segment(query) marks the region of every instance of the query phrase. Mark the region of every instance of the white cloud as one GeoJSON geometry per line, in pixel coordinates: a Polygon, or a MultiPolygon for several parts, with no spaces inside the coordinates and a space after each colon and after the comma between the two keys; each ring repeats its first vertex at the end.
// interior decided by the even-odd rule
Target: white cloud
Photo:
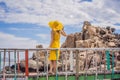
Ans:
{"type": "Polygon", "coordinates": [[[56,19],[61,21],[65,25],[71,25],[78,24],[86,20],[99,23],[108,23],[108,25],[111,24],[114,26],[115,23],[120,23],[119,21],[120,19],[120,12],[119,8],[120,2],[119,0],[92,0],[92,2],[89,2],[81,0],[21,0],[23,1],[17,0],[1,0],[6,3],[7,7],[9,8],[9,12],[7,13],[4,12],[3,9],[0,8],[2,11],[1,15],[0,16],[1,17],[0,21],[4,21],[10,23],[20,23],[18,22],[25,23],[30,23],[39,24],[47,26],[48,21],[52,20],[56,20],[56,19]],[[6,17],[3,17],[4,16],[6,17]]]}
{"type": "Polygon", "coordinates": [[[10,34],[0,32],[0,47],[3,48],[36,48],[34,47],[39,44],[38,43],[36,40],[33,40],[29,38],[18,37],[10,34]]]}

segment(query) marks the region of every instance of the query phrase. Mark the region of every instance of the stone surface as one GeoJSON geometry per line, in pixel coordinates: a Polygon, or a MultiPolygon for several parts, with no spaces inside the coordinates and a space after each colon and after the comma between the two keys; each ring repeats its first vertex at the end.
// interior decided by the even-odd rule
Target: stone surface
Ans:
{"type": "Polygon", "coordinates": [[[75,38],[74,34],[69,34],[71,35],[68,35],[65,42],[67,42],[65,44],[67,48],[74,48],[75,46],[75,38]]]}

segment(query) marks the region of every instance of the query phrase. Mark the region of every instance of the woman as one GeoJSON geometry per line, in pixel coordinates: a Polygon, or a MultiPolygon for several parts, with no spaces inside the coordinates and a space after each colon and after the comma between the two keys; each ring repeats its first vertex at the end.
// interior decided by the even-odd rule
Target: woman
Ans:
{"type": "MultiPolygon", "coordinates": [[[[67,36],[65,32],[64,33],[64,28],[62,24],[63,23],[61,23],[57,21],[51,21],[50,20],[49,25],[52,30],[51,31],[51,41],[49,47],[50,48],[60,48],[60,36],[62,33],[63,36],[67,36]]],[[[56,71],[56,60],[58,60],[60,55],[60,51],[58,50],[52,50],[50,51],[49,60],[51,61],[50,66],[49,74],[50,72],[50,74],[54,74],[56,71]]]]}

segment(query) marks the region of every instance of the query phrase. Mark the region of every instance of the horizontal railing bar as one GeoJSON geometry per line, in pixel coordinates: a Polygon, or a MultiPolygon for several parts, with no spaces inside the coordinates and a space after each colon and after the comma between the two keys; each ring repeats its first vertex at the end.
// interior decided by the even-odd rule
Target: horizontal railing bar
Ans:
{"type": "MultiPolygon", "coordinates": [[[[46,76],[48,74],[44,73],[38,73],[40,74],[34,73],[29,73],[29,77],[32,77],[33,75],[33,77],[38,75],[39,76],[46,76]]],[[[19,73],[15,75],[18,77],[24,77],[26,75],[23,73],[19,73]]],[[[97,73],[99,74],[111,74],[111,72],[110,71],[106,71],[106,73],[102,72],[97,73]]],[[[73,72],[67,72],[67,75],[75,75],[77,73],[73,72]]],[[[58,72],[59,77],[61,75],[66,75],[66,72],[58,72]]],[[[8,77],[14,77],[14,74],[5,74],[7,78],[8,77]]],[[[91,75],[96,73],[97,72],[88,71],[88,73],[86,74],[91,75]]],[[[79,75],[84,75],[85,73],[86,72],[83,71],[79,72],[79,75]]],[[[120,74],[120,71],[115,71],[114,74],[120,74]]],[[[3,77],[3,74],[0,74],[1,77],[3,77]]],[[[52,75],[52,74],[51,73],[51,75],[52,75]]],[[[55,74],[54,73],[54,75],[55,75],[55,74]]],[[[50,75],[49,74],[49,76],[50,76],[50,75]]]]}
{"type": "Polygon", "coordinates": [[[25,48],[27,49],[17,48],[0,48],[0,50],[58,50],[56,49],[65,50],[120,50],[120,48],[36,48],[38,49],[34,48],[27,48],[29,49],[25,48]]]}

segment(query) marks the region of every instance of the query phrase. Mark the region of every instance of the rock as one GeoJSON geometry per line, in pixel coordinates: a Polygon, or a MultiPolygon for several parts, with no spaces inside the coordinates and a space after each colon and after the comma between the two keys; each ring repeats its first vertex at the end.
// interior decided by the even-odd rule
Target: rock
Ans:
{"type": "Polygon", "coordinates": [[[88,39],[86,40],[80,40],[76,41],[76,47],[79,48],[89,48],[91,46],[92,40],[93,39],[88,39]]]}
{"type": "Polygon", "coordinates": [[[40,50],[42,51],[34,52],[32,58],[33,60],[37,60],[38,59],[40,61],[44,62],[45,58],[45,51],[44,50],[40,50]]]}
{"type": "MultiPolygon", "coordinates": [[[[35,72],[37,70],[37,66],[39,70],[41,68],[43,67],[43,63],[42,62],[38,62],[38,67],[37,65],[37,61],[30,59],[29,58],[28,63],[29,67],[28,65],[29,69],[30,72],[35,72]]],[[[24,69],[22,70],[24,73],[25,69],[25,65],[26,67],[25,62],[25,60],[21,60],[23,61],[20,61],[20,65],[21,69],[24,69]]]]}
{"type": "Polygon", "coordinates": [[[100,35],[105,35],[106,34],[106,30],[102,29],[100,31],[100,35]]]}
{"type": "Polygon", "coordinates": [[[116,39],[119,40],[120,40],[120,34],[116,33],[114,33],[116,39]]]}
{"type": "Polygon", "coordinates": [[[11,67],[9,66],[5,66],[5,71],[11,71],[11,67]]]}
{"type": "Polygon", "coordinates": [[[84,70],[84,61],[79,60],[81,61],[79,61],[79,66],[80,70],[84,70]]]}
{"type": "Polygon", "coordinates": [[[66,39],[65,44],[67,48],[74,48],[75,46],[75,39],[74,34],[69,34],[71,35],[68,35],[66,39]]]}
{"type": "Polygon", "coordinates": [[[79,40],[77,41],[76,42],[76,48],[83,48],[83,40],[79,40]]]}
{"type": "Polygon", "coordinates": [[[66,43],[64,42],[61,46],[61,48],[66,48],[66,43]]]}
{"type": "Polygon", "coordinates": [[[115,32],[115,28],[111,28],[112,33],[115,32]]]}
{"type": "Polygon", "coordinates": [[[87,37],[86,36],[88,35],[89,37],[86,39],[90,38],[94,38],[93,37],[98,35],[98,31],[97,33],[98,29],[96,27],[91,25],[90,22],[86,21],[85,20],[83,27],[83,34],[88,33],[88,34],[83,36],[87,37]]]}
{"type": "Polygon", "coordinates": [[[107,70],[107,66],[103,64],[102,63],[101,68],[102,71],[107,70]]]}
{"type": "Polygon", "coordinates": [[[86,57],[86,51],[82,51],[84,52],[80,52],[79,55],[79,59],[80,61],[84,61],[86,57]]]}
{"type": "Polygon", "coordinates": [[[108,33],[102,36],[102,37],[104,41],[109,41],[115,38],[115,35],[109,34],[108,33]]]}
{"type": "Polygon", "coordinates": [[[120,48],[120,40],[117,40],[116,42],[116,46],[120,48]]]}
{"type": "Polygon", "coordinates": [[[36,48],[43,48],[43,45],[36,45],[36,48]]]}
{"type": "Polygon", "coordinates": [[[37,65],[37,61],[31,59],[28,61],[29,67],[29,68],[36,69],[37,69],[37,66],[39,70],[43,65],[43,63],[42,62],[38,62],[38,67],[37,65]]]}
{"type": "Polygon", "coordinates": [[[120,70],[120,61],[116,61],[116,67],[115,68],[116,70],[120,70]]]}
{"type": "Polygon", "coordinates": [[[117,60],[120,61],[120,54],[117,56],[117,60]]]}
{"type": "Polygon", "coordinates": [[[120,70],[120,67],[115,67],[115,70],[120,70]]]}
{"type": "Polygon", "coordinates": [[[115,47],[116,46],[114,42],[108,42],[107,46],[108,44],[108,47],[115,47]]]}
{"type": "Polygon", "coordinates": [[[74,34],[75,38],[75,41],[80,40],[82,40],[81,34],[82,35],[81,33],[76,33],[74,34]]]}
{"type": "Polygon", "coordinates": [[[20,66],[21,68],[25,68],[26,64],[25,66],[25,60],[21,60],[20,62],[20,66]]]}
{"type": "Polygon", "coordinates": [[[120,65],[120,61],[116,61],[116,67],[119,67],[120,65]]]}

